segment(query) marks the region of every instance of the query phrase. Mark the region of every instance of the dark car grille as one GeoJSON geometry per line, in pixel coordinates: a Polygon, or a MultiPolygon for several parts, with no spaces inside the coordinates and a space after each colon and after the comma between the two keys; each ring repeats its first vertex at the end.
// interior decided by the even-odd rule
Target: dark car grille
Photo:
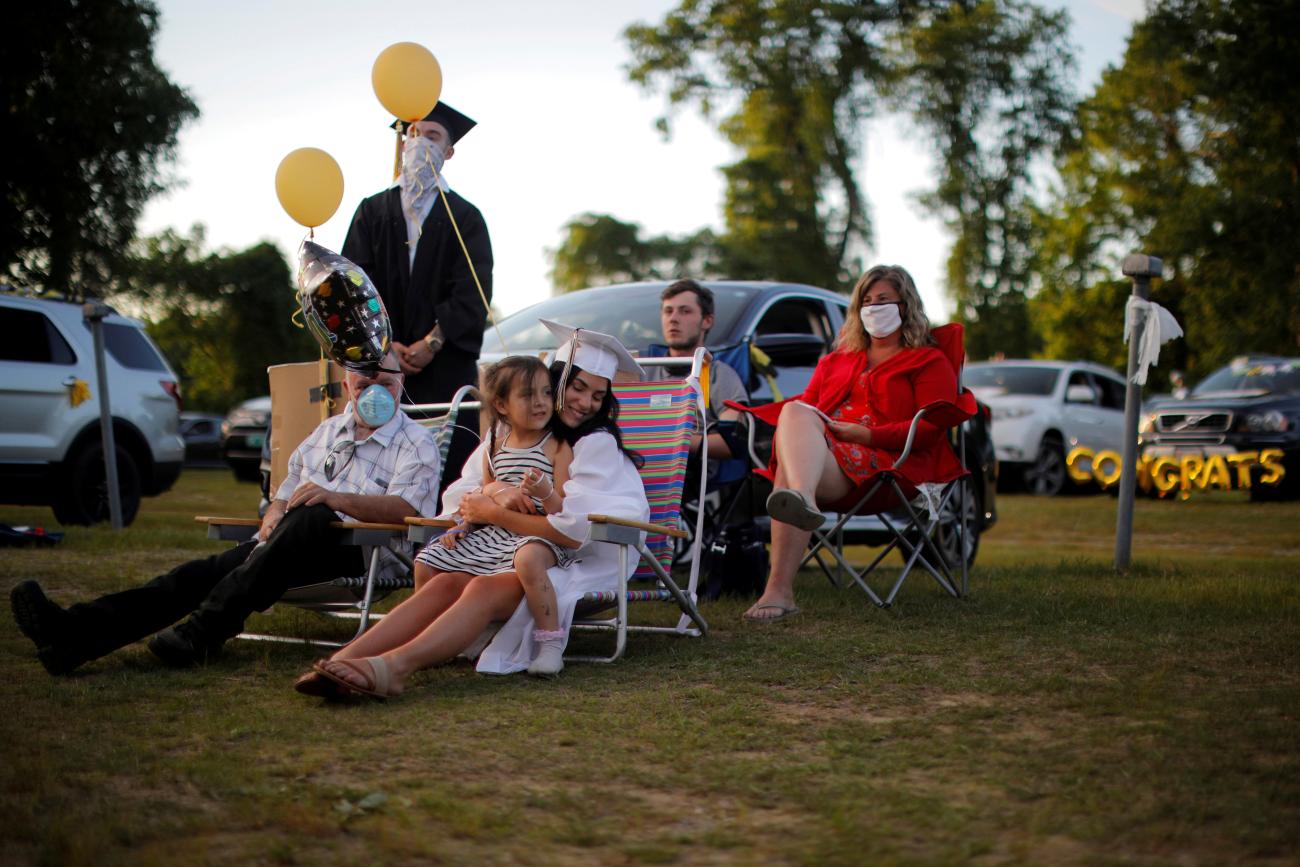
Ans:
{"type": "Polygon", "coordinates": [[[1155,420],[1155,431],[1159,433],[1176,434],[1220,433],[1229,432],[1232,422],[1232,413],[1224,411],[1214,412],[1170,412],[1158,414],[1155,420]]]}

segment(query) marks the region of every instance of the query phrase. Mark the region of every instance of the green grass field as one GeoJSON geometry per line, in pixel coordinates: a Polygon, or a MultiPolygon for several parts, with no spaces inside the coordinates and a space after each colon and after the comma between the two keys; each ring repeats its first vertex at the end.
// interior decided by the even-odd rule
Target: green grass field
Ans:
{"type": "MultiPolygon", "coordinates": [[[[702,640],[634,637],[627,659],[614,666],[571,665],[557,682],[478,676],[463,662],[423,673],[403,698],[387,705],[325,706],[292,692],[291,681],[313,658],[306,649],[239,641],[213,666],[183,673],[160,668],[140,643],[58,679],[46,675],[4,604],[0,619],[0,676],[3,680],[0,860],[2,864],[640,864],[954,864],[1294,864],[1300,855],[1300,504],[1250,504],[1237,494],[1179,502],[1138,501],[1133,572],[1119,577],[1111,569],[1116,501],[1108,497],[1000,500],[1001,523],[985,537],[968,600],[948,599],[923,575],[912,576],[893,610],[877,610],[855,589],[837,591],[814,571],[799,577],[801,616],[766,628],[741,623],[739,599],[705,605],[713,632],[702,640]]],[[[127,532],[76,528],[54,549],[6,549],[0,560],[0,588],[35,577],[63,604],[131,585],[215,547],[191,521],[193,514],[248,514],[256,494],[221,471],[189,471],[168,496],[147,501],[127,532]]],[[[311,614],[272,611],[253,625],[346,635],[311,614]]],[[[46,510],[0,508],[3,523],[51,523],[46,510]]]]}

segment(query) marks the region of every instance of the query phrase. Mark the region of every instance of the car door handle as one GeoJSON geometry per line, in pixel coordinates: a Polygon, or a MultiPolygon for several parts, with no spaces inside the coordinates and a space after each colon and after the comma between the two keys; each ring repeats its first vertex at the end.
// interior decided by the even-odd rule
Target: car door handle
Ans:
{"type": "Polygon", "coordinates": [[[70,375],[62,381],[62,385],[69,388],[73,387],[76,383],[78,381],[76,376],[70,375]]]}

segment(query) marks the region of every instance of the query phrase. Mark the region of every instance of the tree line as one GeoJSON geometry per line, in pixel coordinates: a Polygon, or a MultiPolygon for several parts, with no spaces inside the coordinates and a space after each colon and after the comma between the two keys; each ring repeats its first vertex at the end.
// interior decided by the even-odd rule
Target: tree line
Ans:
{"type": "MultiPolygon", "coordinates": [[[[1243,351],[1300,353],[1300,79],[1291,68],[1300,48],[1300,4],[1293,0],[1154,0],[1132,30],[1122,59],[1089,94],[1075,94],[1069,15],[1022,0],[684,0],[660,21],[626,28],[629,80],[666,98],[660,127],[669,136],[675,112],[696,111],[715,124],[738,154],[724,172],[723,229],[683,227],[680,233],[646,237],[634,221],[609,214],[580,214],[568,223],[552,256],[554,285],[560,292],[605,282],[676,277],[792,280],[846,291],[872,256],[872,217],[858,167],[867,121],[887,114],[904,116],[935,158],[937,173],[919,201],[942,218],[951,236],[944,286],[968,332],[969,355],[1086,358],[1122,367],[1125,357],[1119,334],[1129,284],[1119,277],[1119,260],[1135,250],[1162,256],[1166,269],[1152,296],[1179,317],[1188,336],[1168,349],[1163,369],[1184,368],[1194,379],[1243,351]]],[[[0,261],[5,280],[23,289],[115,299],[149,319],[151,331],[180,372],[191,407],[218,409],[265,390],[264,366],[313,345],[281,312],[293,282],[283,255],[269,243],[238,251],[204,251],[202,228],[139,240],[134,229],[146,201],[169,186],[179,131],[199,114],[193,99],[153,63],[159,11],[150,0],[52,1],[12,9],[10,37],[0,45],[0,90],[5,96],[0,261]]]]}
{"type": "Polygon", "coordinates": [[[1300,3],[1243,0],[1156,0],[1132,29],[1123,57],[1089,94],[1073,94],[1074,58],[1067,13],[1016,0],[868,3],[827,0],[685,0],[661,21],[627,28],[631,80],[667,98],[661,129],[670,134],[672,113],[689,107],[712,121],[739,153],[724,169],[723,228],[644,238],[637,223],[608,214],[581,214],[569,222],[553,255],[553,282],[560,292],[611,280],[697,277],[796,281],[847,290],[871,254],[871,218],[855,161],[862,151],[867,120],[888,113],[904,115],[935,158],[938,171],[920,203],[942,218],[952,238],[944,286],[966,326],[970,356],[1087,358],[1122,368],[1126,355],[1119,337],[1129,285],[1119,274],[1119,261],[1130,251],[1150,252],[1165,259],[1165,280],[1155,282],[1153,298],[1174,312],[1187,332],[1161,365],[1200,376],[1243,351],[1300,354],[1300,79],[1292,69],[1300,44],[1300,3]]]}

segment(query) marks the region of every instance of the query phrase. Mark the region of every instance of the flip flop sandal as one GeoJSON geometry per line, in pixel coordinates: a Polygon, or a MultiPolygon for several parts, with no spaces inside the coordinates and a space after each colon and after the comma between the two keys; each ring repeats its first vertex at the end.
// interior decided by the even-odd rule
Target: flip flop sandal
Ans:
{"type": "Polygon", "coordinates": [[[299,676],[294,683],[294,689],[301,694],[314,697],[325,698],[336,697],[339,693],[338,685],[313,667],[312,669],[299,676]]]}
{"type": "Polygon", "coordinates": [[[752,623],[775,623],[800,613],[800,608],[796,606],[789,607],[773,604],[763,604],[751,610],[758,611],[769,609],[779,611],[776,615],[764,617],[753,616],[747,611],[741,616],[744,621],[752,623]]]}
{"type": "Polygon", "coordinates": [[[370,671],[368,672],[354,660],[348,659],[334,660],[323,662],[318,661],[313,667],[316,672],[341,688],[343,694],[361,695],[380,700],[385,700],[397,694],[389,691],[389,671],[386,663],[380,656],[366,658],[370,671]],[[361,677],[364,685],[357,685],[325,668],[329,661],[346,667],[361,677]]]}
{"type": "Polygon", "coordinates": [[[826,519],[820,511],[814,508],[800,492],[792,489],[778,488],[770,495],[766,504],[768,513],[771,518],[794,526],[806,531],[811,531],[820,528],[826,519]]]}

